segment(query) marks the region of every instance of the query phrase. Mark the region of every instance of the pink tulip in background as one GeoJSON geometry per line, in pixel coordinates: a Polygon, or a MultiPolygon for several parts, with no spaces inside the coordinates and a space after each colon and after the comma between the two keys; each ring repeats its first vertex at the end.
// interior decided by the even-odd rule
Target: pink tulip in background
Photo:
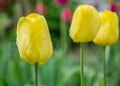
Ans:
{"type": "Polygon", "coordinates": [[[8,3],[4,0],[0,0],[0,9],[4,10],[4,11],[8,9],[8,3]]]}
{"type": "Polygon", "coordinates": [[[67,22],[67,23],[71,21],[72,14],[71,9],[67,8],[64,8],[62,11],[61,16],[63,20],[63,21],[67,22]]]}
{"type": "Polygon", "coordinates": [[[35,7],[35,11],[40,14],[44,15],[46,11],[46,7],[45,3],[37,3],[35,7]]]}
{"type": "Polygon", "coordinates": [[[117,12],[118,10],[117,4],[115,2],[111,2],[113,3],[110,3],[110,10],[113,12],[117,12]]]}
{"type": "Polygon", "coordinates": [[[58,5],[63,5],[67,4],[69,0],[55,0],[58,5]]]}

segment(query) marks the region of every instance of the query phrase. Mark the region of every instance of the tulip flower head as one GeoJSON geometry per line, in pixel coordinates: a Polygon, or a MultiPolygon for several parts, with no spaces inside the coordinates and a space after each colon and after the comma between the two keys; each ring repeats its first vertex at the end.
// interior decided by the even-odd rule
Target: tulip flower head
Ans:
{"type": "Polygon", "coordinates": [[[29,14],[29,15],[25,17],[21,17],[18,21],[17,26],[17,44],[18,48],[21,58],[25,60],[27,62],[32,64],[39,63],[37,64],[42,64],[46,62],[51,56],[53,51],[52,44],[48,28],[47,23],[44,17],[41,15],[34,13],[33,13],[29,14]]]}
{"type": "Polygon", "coordinates": [[[69,8],[66,8],[62,10],[62,15],[61,16],[63,20],[63,21],[67,22],[67,23],[71,21],[72,12],[71,11],[69,8]]]}
{"type": "Polygon", "coordinates": [[[111,11],[106,11],[99,13],[101,21],[101,25],[99,30],[97,34],[95,39],[94,40],[95,43],[101,45],[107,46],[108,45],[112,45],[116,43],[118,39],[119,35],[118,22],[118,17],[116,13],[111,11]]]}
{"type": "Polygon", "coordinates": [[[72,21],[70,29],[70,36],[73,40],[75,42],[85,42],[92,41],[95,37],[99,29],[100,24],[100,20],[99,15],[95,8],[89,5],[80,5],[75,11],[73,15],[72,21]]]}

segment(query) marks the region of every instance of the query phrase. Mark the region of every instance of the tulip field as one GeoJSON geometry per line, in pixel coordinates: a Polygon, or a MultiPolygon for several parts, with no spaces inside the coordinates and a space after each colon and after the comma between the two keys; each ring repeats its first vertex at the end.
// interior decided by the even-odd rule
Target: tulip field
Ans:
{"type": "Polygon", "coordinates": [[[0,0],[0,86],[120,86],[120,43],[119,30],[120,24],[119,26],[120,18],[120,0],[0,0]]]}

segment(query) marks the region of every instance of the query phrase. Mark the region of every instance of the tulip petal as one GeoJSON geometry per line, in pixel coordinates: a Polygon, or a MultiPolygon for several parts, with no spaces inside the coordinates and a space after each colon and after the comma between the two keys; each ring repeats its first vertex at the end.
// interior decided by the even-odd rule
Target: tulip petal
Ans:
{"type": "Polygon", "coordinates": [[[31,26],[30,25],[32,24],[30,20],[29,19],[25,17],[21,17],[18,22],[17,27],[17,41],[18,49],[20,53],[20,56],[26,61],[30,63],[33,63],[33,61],[30,57],[29,59],[28,53],[30,49],[29,48],[31,47],[27,46],[30,44],[29,39],[30,41],[29,34],[26,33],[29,33],[29,29],[31,26]]]}

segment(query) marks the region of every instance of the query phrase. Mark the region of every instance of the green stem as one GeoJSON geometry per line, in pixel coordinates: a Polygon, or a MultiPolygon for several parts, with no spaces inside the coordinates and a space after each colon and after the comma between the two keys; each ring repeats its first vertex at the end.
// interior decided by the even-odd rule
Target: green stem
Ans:
{"type": "Polygon", "coordinates": [[[35,86],[38,86],[38,63],[35,63],[35,86]]]}
{"type": "Polygon", "coordinates": [[[83,53],[84,47],[84,43],[80,43],[80,62],[81,74],[80,73],[81,77],[81,86],[84,86],[84,70],[83,57],[83,53]]]}
{"type": "Polygon", "coordinates": [[[63,21],[61,17],[60,18],[60,29],[61,41],[61,46],[64,53],[66,53],[69,43],[68,45],[68,39],[67,28],[67,24],[63,21]]]}
{"type": "Polygon", "coordinates": [[[103,65],[104,73],[103,71],[104,75],[104,86],[106,86],[106,61],[105,48],[107,47],[103,47],[103,65]]]}

